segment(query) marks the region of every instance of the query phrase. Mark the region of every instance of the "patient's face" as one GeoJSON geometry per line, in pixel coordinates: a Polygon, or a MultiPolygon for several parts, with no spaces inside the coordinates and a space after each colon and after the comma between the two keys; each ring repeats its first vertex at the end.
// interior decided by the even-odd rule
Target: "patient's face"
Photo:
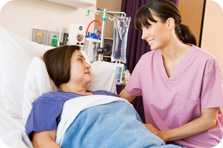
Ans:
{"type": "Polygon", "coordinates": [[[91,81],[91,77],[90,66],[86,61],[86,60],[82,54],[81,51],[75,51],[72,56],[71,61],[71,76],[70,80],[75,83],[80,84],[88,85],[89,86],[91,81]]]}

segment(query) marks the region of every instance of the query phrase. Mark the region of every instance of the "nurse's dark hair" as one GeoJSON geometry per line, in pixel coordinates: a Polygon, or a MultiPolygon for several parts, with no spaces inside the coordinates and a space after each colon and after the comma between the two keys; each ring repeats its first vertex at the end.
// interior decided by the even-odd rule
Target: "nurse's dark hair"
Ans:
{"type": "Polygon", "coordinates": [[[135,22],[134,22],[136,29],[141,30],[143,26],[148,27],[151,25],[148,21],[148,20],[152,22],[156,22],[158,21],[153,18],[153,15],[159,17],[162,22],[167,22],[165,21],[169,18],[173,18],[175,21],[175,31],[179,39],[184,43],[188,44],[192,44],[196,45],[196,40],[194,36],[191,32],[189,28],[185,25],[181,24],[181,16],[179,11],[175,4],[172,1],[168,0],[149,0],[149,2],[145,5],[144,5],[140,8],[138,10],[135,16],[135,22]]]}
{"type": "Polygon", "coordinates": [[[73,46],[63,46],[52,49],[44,53],[43,58],[44,62],[45,62],[48,73],[50,77],[58,88],[59,88],[61,84],[66,83],[67,83],[70,79],[71,59],[74,52],[80,50],[80,48],[81,47],[72,45],[73,46]]]}

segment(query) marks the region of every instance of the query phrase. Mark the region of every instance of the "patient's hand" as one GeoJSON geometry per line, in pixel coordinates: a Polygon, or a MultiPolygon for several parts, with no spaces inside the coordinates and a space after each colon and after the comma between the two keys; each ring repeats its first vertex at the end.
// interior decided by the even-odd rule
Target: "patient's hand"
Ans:
{"type": "Polygon", "coordinates": [[[156,127],[151,124],[147,123],[149,124],[145,124],[145,127],[154,134],[158,136],[160,131],[160,130],[156,128],[156,127]]]}

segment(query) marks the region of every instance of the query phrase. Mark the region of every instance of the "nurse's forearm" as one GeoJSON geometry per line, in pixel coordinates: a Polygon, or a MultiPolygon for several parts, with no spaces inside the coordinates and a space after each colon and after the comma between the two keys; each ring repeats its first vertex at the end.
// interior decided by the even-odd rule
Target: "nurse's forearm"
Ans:
{"type": "Polygon", "coordinates": [[[158,135],[159,136],[165,141],[171,141],[178,140],[190,137],[197,134],[207,131],[207,130],[216,126],[216,117],[218,110],[217,108],[217,110],[213,108],[214,109],[205,109],[207,110],[203,111],[203,115],[201,117],[197,118],[178,128],[173,129],[165,131],[161,131],[158,135]]]}

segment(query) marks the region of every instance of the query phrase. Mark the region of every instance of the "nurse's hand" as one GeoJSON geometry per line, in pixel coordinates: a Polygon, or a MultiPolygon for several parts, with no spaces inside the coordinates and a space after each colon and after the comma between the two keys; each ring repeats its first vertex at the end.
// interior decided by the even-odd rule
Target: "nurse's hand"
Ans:
{"type": "Polygon", "coordinates": [[[160,131],[157,135],[159,137],[164,141],[166,142],[170,141],[168,139],[168,132],[164,131],[160,131]]]}
{"type": "Polygon", "coordinates": [[[149,124],[145,124],[145,127],[154,134],[158,136],[158,135],[160,132],[160,130],[156,128],[156,127],[151,124],[147,123],[149,124]]]}

